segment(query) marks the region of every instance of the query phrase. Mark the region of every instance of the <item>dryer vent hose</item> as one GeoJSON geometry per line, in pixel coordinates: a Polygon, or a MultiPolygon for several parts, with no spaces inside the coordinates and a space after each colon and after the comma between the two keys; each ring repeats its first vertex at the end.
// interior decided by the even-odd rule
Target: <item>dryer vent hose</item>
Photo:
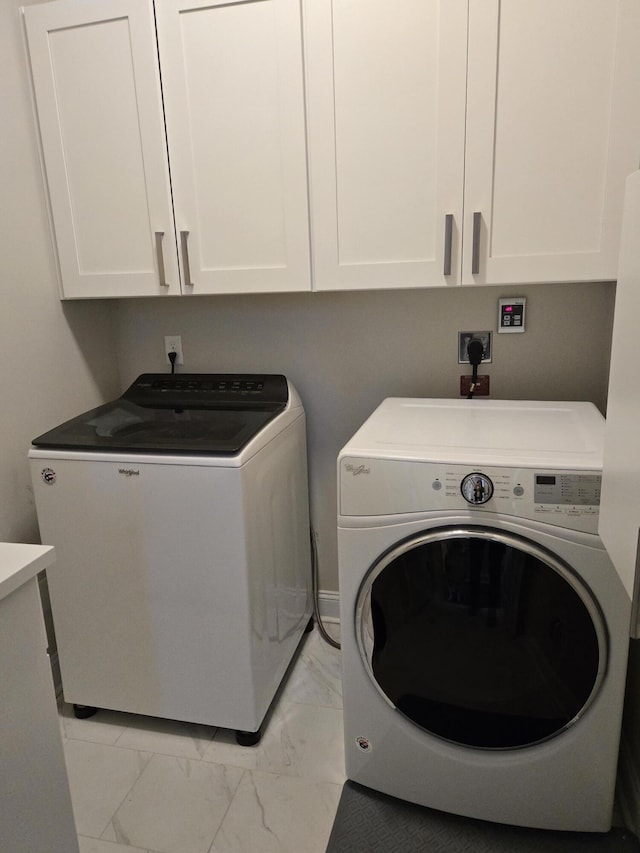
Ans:
{"type": "Polygon", "coordinates": [[[341,649],[341,644],[330,636],[321,619],[319,611],[319,593],[318,566],[316,536],[314,529],[310,527],[312,577],[313,614],[320,634],[324,641],[336,649],[341,649]]]}

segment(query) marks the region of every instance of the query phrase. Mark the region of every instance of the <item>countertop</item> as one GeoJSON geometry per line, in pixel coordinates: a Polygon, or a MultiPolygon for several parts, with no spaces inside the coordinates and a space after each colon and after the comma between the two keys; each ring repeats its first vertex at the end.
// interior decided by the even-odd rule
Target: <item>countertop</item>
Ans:
{"type": "Polygon", "coordinates": [[[41,571],[54,562],[55,558],[55,549],[50,546],[16,543],[0,543],[0,600],[2,600],[41,571]]]}

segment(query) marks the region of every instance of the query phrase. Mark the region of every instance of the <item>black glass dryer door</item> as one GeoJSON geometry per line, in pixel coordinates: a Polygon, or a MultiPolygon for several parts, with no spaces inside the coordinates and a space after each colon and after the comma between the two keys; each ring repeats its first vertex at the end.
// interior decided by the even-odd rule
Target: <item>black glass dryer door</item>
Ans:
{"type": "Polygon", "coordinates": [[[606,633],[600,612],[586,587],[567,566],[529,541],[481,528],[441,529],[401,544],[372,568],[361,589],[356,614],[360,651],[379,691],[407,718],[424,730],[454,743],[480,748],[503,749],[523,747],[554,736],[572,724],[596,694],[606,667],[606,633]]]}

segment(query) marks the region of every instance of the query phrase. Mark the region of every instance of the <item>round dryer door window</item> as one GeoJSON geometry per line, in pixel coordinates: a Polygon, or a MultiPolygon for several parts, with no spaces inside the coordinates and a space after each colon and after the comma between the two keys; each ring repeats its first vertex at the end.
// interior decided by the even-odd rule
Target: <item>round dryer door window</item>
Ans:
{"type": "Polygon", "coordinates": [[[415,725],[436,736],[456,744],[485,749],[516,749],[556,736],[577,720],[597,693],[606,668],[606,632],[600,611],[589,591],[572,570],[549,553],[525,539],[482,528],[442,528],[402,543],[372,567],[359,593],[356,615],[359,647],[370,675],[386,699],[415,725]]]}

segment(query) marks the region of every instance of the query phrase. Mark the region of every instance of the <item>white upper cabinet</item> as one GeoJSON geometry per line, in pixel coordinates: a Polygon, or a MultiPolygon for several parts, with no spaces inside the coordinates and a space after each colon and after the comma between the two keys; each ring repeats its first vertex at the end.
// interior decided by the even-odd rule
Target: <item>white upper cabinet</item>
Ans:
{"type": "Polygon", "coordinates": [[[133,296],[173,293],[228,293],[310,289],[308,216],[301,22],[298,0],[240,0],[236,2],[160,0],[157,4],[157,41],[152,0],[61,0],[25,9],[26,27],[64,297],[133,296]]]}
{"type": "Polygon", "coordinates": [[[534,0],[470,0],[466,160],[465,179],[463,284],[616,279],[625,179],[640,164],[640,4],[633,0],[534,0]]]}
{"type": "Polygon", "coordinates": [[[137,296],[180,292],[152,8],[150,0],[65,0],[26,8],[25,18],[45,166],[64,297],[100,297],[137,296]]]}
{"type": "Polygon", "coordinates": [[[310,289],[310,268],[302,46],[299,0],[158,0],[156,12],[169,153],[181,263],[186,292],[211,293],[266,292],[310,289]]]}
{"type": "Polygon", "coordinates": [[[434,286],[439,284],[510,283],[615,279],[625,178],[640,163],[640,5],[634,0],[463,0],[396,0],[308,0],[306,11],[307,68],[311,211],[315,289],[434,286]]]}
{"type": "Polygon", "coordinates": [[[309,155],[314,284],[316,290],[431,286],[460,283],[467,36],[467,0],[310,0],[305,7],[309,155]]]}
{"type": "Polygon", "coordinates": [[[125,0],[56,0],[24,10],[41,136],[64,297],[300,291],[315,290],[392,288],[615,279],[625,180],[640,165],[640,4],[635,0],[195,0],[155,0],[125,0]]]}

